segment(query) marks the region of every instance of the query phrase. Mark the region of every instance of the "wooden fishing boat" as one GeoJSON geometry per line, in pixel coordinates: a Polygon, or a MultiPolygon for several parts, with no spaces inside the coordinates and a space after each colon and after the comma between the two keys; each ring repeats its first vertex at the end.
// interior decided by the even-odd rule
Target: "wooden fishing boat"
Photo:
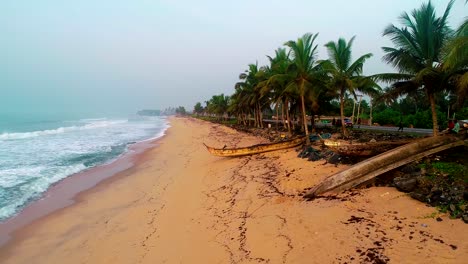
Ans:
{"type": "Polygon", "coordinates": [[[316,197],[325,193],[338,193],[345,190],[356,187],[360,184],[391,170],[419,159],[426,156],[455,147],[464,145],[468,147],[468,140],[464,140],[453,136],[439,136],[437,137],[432,137],[415,140],[408,144],[396,148],[366,160],[356,164],[345,170],[334,174],[328,177],[322,182],[311,189],[309,193],[304,196],[304,198],[311,199],[316,197]]]}
{"type": "Polygon", "coordinates": [[[251,146],[239,148],[223,148],[219,149],[208,146],[204,144],[207,149],[212,155],[224,157],[233,157],[249,155],[273,151],[295,147],[300,145],[304,142],[305,138],[301,137],[302,138],[295,138],[290,140],[277,142],[273,143],[259,144],[251,146]]]}
{"type": "Polygon", "coordinates": [[[324,145],[332,150],[337,153],[344,156],[374,156],[400,146],[410,143],[415,140],[410,140],[404,139],[406,140],[392,141],[371,142],[361,143],[351,143],[344,141],[337,141],[325,140],[324,145]]]}

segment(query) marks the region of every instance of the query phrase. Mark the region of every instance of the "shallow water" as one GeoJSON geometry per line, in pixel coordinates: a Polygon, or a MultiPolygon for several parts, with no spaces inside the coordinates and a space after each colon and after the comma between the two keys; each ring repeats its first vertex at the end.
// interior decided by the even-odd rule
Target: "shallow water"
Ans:
{"type": "Polygon", "coordinates": [[[128,150],[128,146],[133,143],[162,136],[168,125],[166,119],[162,117],[136,117],[132,118],[102,118],[71,120],[57,120],[2,123],[0,129],[0,220],[4,220],[16,214],[30,202],[38,198],[52,185],[73,174],[92,167],[112,161],[128,150]]]}

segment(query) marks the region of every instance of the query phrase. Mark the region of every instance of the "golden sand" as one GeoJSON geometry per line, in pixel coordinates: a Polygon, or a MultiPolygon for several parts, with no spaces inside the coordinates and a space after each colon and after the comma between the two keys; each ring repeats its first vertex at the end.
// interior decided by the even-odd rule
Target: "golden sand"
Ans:
{"type": "Polygon", "coordinates": [[[203,147],[203,142],[213,146],[244,146],[264,142],[264,140],[238,132],[226,127],[190,118],[172,118],[168,134],[138,160],[134,167],[124,172],[114,180],[103,183],[81,195],[75,204],[45,217],[16,232],[14,239],[0,250],[0,263],[345,263],[360,263],[378,259],[392,263],[465,263],[468,258],[468,224],[442,216],[443,221],[439,222],[432,218],[436,210],[410,198],[393,188],[372,188],[350,192],[333,199],[319,199],[309,202],[303,200],[298,194],[305,188],[313,186],[328,175],[347,167],[327,164],[323,161],[309,162],[298,158],[294,149],[285,150],[239,158],[223,158],[211,156],[203,147]]]}

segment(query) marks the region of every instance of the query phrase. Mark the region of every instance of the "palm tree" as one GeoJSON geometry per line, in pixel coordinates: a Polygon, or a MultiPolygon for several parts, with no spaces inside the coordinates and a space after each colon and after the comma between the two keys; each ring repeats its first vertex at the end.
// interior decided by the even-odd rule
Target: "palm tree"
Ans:
{"type": "Polygon", "coordinates": [[[398,69],[399,73],[380,74],[375,76],[379,80],[390,82],[394,82],[386,96],[395,97],[420,89],[424,90],[428,98],[431,107],[433,124],[433,135],[436,136],[438,131],[435,94],[447,88],[451,73],[443,68],[443,53],[444,47],[452,35],[452,31],[449,27],[447,21],[454,0],[451,0],[448,4],[446,9],[442,17],[437,17],[433,6],[430,1],[419,8],[412,11],[411,16],[405,12],[399,17],[404,26],[399,28],[391,24],[384,31],[383,35],[390,37],[395,47],[382,47],[383,51],[386,53],[383,59],[398,69]]]}
{"type": "MultiPolygon", "coordinates": [[[[288,68],[291,63],[289,55],[284,48],[278,48],[275,52],[275,57],[267,56],[270,62],[270,66],[265,68],[265,80],[260,83],[261,89],[260,91],[263,96],[269,95],[271,102],[275,104],[277,118],[279,114],[279,106],[282,102],[283,117],[285,108],[286,108],[286,113],[287,121],[285,125],[288,129],[289,134],[291,135],[291,130],[289,114],[289,104],[288,99],[289,95],[285,90],[286,86],[289,81],[290,77],[287,73],[288,68]]],[[[284,116],[283,118],[282,118],[284,123],[284,116]]]]}
{"type": "Polygon", "coordinates": [[[457,30],[454,38],[449,41],[444,50],[445,56],[443,65],[443,69],[447,71],[454,72],[450,80],[453,85],[453,89],[449,92],[458,96],[458,104],[462,104],[468,96],[468,19],[466,19],[460,26],[457,30]]]}
{"type": "Polygon", "coordinates": [[[197,115],[198,115],[202,114],[204,110],[200,102],[197,102],[194,107],[193,113],[197,115]]]}
{"type": "Polygon", "coordinates": [[[230,98],[229,96],[225,96],[224,94],[219,94],[221,95],[213,95],[211,99],[207,102],[207,108],[208,112],[209,112],[216,115],[220,119],[224,117],[227,112],[230,98]]]}
{"type": "Polygon", "coordinates": [[[336,42],[330,41],[325,46],[327,49],[329,55],[329,59],[323,62],[322,65],[324,69],[328,74],[330,78],[329,84],[330,88],[339,94],[340,104],[340,111],[342,130],[343,136],[348,137],[348,132],[345,126],[344,117],[344,104],[345,94],[348,92],[356,97],[355,91],[360,91],[367,94],[375,94],[377,91],[378,85],[369,77],[362,76],[363,66],[366,60],[372,56],[372,54],[368,53],[359,57],[356,61],[352,62],[351,49],[355,37],[352,37],[348,43],[342,37],[336,42]]]}
{"type": "Polygon", "coordinates": [[[258,115],[257,102],[258,94],[257,96],[256,91],[258,84],[258,79],[255,77],[258,72],[258,64],[249,64],[249,69],[239,75],[239,79],[242,81],[235,84],[235,88],[237,93],[237,98],[240,107],[244,107],[248,112],[248,114],[253,113],[255,118],[255,125],[258,126],[258,115]]]}
{"type": "Polygon", "coordinates": [[[296,41],[289,41],[284,44],[291,49],[292,57],[292,63],[289,68],[287,73],[291,75],[291,80],[288,84],[286,90],[290,92],[295,90],[299,94],[301,105],[303,123],[306,136],[307,144],[310,144],[308,129],[308,125],[305,104],[305,97],[309,91],[316,83],[318,79],[315,74],[317,71],[316,59],[317,55],[317,45],[314,45],[314,42],[318,35],[318,34],[313,35],[308,32],[296,41]]]}

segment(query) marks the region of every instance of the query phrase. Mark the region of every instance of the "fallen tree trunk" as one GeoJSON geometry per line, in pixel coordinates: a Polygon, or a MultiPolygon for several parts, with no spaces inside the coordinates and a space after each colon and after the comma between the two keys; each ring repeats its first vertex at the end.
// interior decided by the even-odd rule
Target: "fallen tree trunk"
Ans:
{"type": "Polygon", "coordinates": [[[356,164],[345,170],[332,175],[325,179],[323,182],[316,186],[307,194],[303,197],[310,199],[327,192],[340,192],[354,187],[373,178],[386,172],[426,156],[451,148],[467,144],[467,142],[454,136],[440,136],[421,139],[386,152],[356,164]]]}

